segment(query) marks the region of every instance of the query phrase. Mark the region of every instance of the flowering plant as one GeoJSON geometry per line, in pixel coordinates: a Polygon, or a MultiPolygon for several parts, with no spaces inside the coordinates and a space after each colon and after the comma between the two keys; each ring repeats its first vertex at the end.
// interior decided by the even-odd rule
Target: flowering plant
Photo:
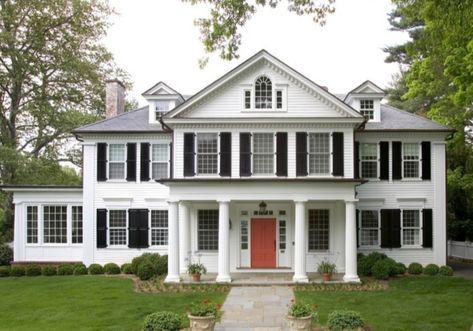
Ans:
{"type": "Polygon", "coordinates": [[[308,304],[298,303],[293,302],[293,303],[290,307],[288,313],[289,316],[297,318],[298,318],[311,316],[313,320],[317,318],[317,313],[315,310],[317,306],[316,305],[312,305],[312,306],[308,304]]]}
{"type": "Polygon", "coordinates": [[[190,307],[189,314],[193,316],[203,317],[212,316],[216,317],[219,309],[221,305],[215,304],[213,304],[210,300],[206,299],[200,303],[195,304],[190,307]]]}

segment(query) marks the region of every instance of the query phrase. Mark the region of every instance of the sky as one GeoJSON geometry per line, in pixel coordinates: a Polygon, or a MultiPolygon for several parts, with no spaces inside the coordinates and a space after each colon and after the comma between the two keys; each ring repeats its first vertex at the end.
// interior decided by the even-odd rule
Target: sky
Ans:
{"type": "Polygon", "coordinates": [[[128,93],[142,105],[147,103],[140,95],[159,81],[163,81],[182,94],[192,95],[262,49],[266,50],[320,85],[327,86],[332,93],[346,93],[367,79],[371,80],[382,88],[389,86],[393,74],[398,72],[398,65],[384,63],[386,55],[382,49],[389,45],[400,44],[408,38],[404,33],[389,31],[388,14],[393,7],[389,0],[336,0],[336,10],[334,14],[329,15],[325,26],[321,26],[313,22],[310,16],[298,16],[287,11],[287,4],[284,0],[276,9],[259,7],[257,12],[247,23],[242,32],[242,44],[239,52],[240,58],[229,62],[222,60],[216,55],[210,55],[210,61],[204,69],[199,69],[198,60],[206,55],[201,44],[199,30],[194,24],[194,19],[208,16],[208,8],[204,5],[193,6],[180,0],[108,0],[118,13],[111,20],[112,24],[104,41],[105,44],[113,54],[118,65],[129,73],[134,84],[133,90],[128,93]]]}

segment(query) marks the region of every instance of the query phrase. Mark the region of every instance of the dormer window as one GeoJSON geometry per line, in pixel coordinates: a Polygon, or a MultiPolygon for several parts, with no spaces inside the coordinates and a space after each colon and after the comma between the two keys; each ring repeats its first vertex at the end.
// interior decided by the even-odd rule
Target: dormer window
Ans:
{"type": "Polygon", "coordinates": [[[165,113],[169,111],[170,107],[170,101],[168,100],[158,100],[154,102],[155,108],[156,120],[160,120],[158,119],[165,113]]]}
{"type": "Polygon", "coordinates": [[[255,83],[255,109],[272,109],[272,83],[270,79],[266,76],[260,76],[255,83]]]}
{"type": "Polygon", "coordinates": [[[369,120],[373,120],[374,118],[374,104],[373,100],[369,100],[364,99],[360,100],[360,112],[365,118],[369,120]]]}

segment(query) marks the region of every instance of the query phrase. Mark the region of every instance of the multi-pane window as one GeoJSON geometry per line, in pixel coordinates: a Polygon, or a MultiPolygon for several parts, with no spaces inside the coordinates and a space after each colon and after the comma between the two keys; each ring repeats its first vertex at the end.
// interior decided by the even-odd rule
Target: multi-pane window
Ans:
{"type": "Polygon", "coordinates": [[[361,177],[364,178],[378,178],[378,148],[377,144],[373,143],[365,143],[360,145],[360,149],[361,177]]]}
{"type": "Polygon", "coordinates": [[[168,245],[168,210],[151,210],[151,246],[164,246],[168,245]]]}
{"type": "Polygon", "coordinates": [[[72,214],[72,243],[77,244],[82,243],[83,241],[83,215],[82,206],[72,206],[71,212],[72,214]]]}
{"type": "Polygon", "coordinates": [[[283,99],[282,94],[282,90],[277,90],[276,93],[276,107],[277,109],[281,109],[283,108],[283,104],[282,99],[283,99]]]}
{"type": "Polygon", "coordinates": [[[330,144],[329,133],[309,133],[309,174],[329,174],[330,170],[330,144]]]}
{"type": "Polygon", "coordinates": [[[255,109],[272,109],[272,83],[270,79],[266,76],[260,76],[255,83],[255,109]]]}
{"type": "Polygon", "coordinates": [[[43,207],[43,230],[44,228],[43,242],[46,243],[62,244],[67,243],[67,206],[62,206],[48,205],[43,207]]]}
{"type": "Polygon", "coordinates": [[[243,250],[247,250],[248,248],[248,221],[246,220],[242,220],[241,222],[240,231],[240,235],[241,249],[243,250]]]}
{"type": "Polygon", "coordinates": [[[279,249],[281,250],[285,250],[286,248],[286,234],[287,236],[286,229],[287,231],[286,225],[286,221],[284,220],[279,220],[279,249]]]}
{"type": "Polygon", "coordinates": [[[118,246],[127,244],[127,229],[126,210],[109,210],[109,242],[110,246],[118,246]]]}
{"type": "Polygon", "coordinates": [[[164,114],[169,110],[170,106],[170,101],[166,100],[157,100],[159,101],[155,101],[155,108],[156,120],[159,120],[163,114],[164,114]]]}
{"type": "Polygon", "coordinates": [[[373,100],[360,100],[360,111],[363,116],[368,119],[374,119],[374,104],[373,100]]]}
{"type": "Polygon", "coordinates": [[[309,209],[309,224],[308,233],[309,251],[325,250],[329,249],[329,209],[309,209]]]}
{"type": "Polygon", "coordinates": [[[198,250],[205,251],[218,251],[218,210],[198,210],[198,250]]]}
{"type": "Polygon", "coordinates": [[[249,90],[245,90],[244,93],[244,99],[245,109],[250,109],[251,107],[251,91],[249,90]]]}
{"type": "Polygon", "coordinates": [[[402,210],[402,245],[409,246],[413,246],[420,245],[420,226],[421,228],[420,219],[420,210],[402,210]]]}
{"type": "Polygon", "coordinates": [[[274,133],[253,133],[253,172],[255,175],[268,174],[274,174],[274,133]]]}
{"type": "Polygon", "coordinates": [[[360,215],[360,230],[359,234],[360,238],[359,237],[360,246],[379,246],[379,210],[361,210],[360,215]]]}
{"type": "Polygon", "coordinates": [[[168,144],[153,144],[151,150],[151,160],[152,164],[151,168],[152,174],[152,179],[168,178],[168,163],[169,158],[168,151],[168,144]]]}
{"type": "Polygon", "coordinates": [[[27,209],[27,243],[31,244],[35,244],[38,243],[38,207],[36,206],[28,206],[27,209]]]}
{"type": "Polygon", "coordinates": [[[109,158],[108,162],[109,166],[109,179],[125,179],[125,165],[126,161],[125,154],[125,144],[109,144],[109,158]]]}
{"type": "Polygon", "coordinates": [[[417,178],[420,176],[419,171],[419,165],[420,155],[419,151],[420,145],[416,143],[405,143],[401,146],[403,146],[403,178],[417,178]]]}
{"type": "Polygon", "coordinates": [[[218,164],[218,133],[197,133],[197,174],[217,174],[218,164]]]}

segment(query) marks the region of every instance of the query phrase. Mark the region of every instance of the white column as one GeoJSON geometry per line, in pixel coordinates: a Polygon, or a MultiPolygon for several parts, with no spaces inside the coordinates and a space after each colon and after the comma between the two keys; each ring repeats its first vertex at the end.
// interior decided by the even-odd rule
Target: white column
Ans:
{"type": "Polygon", "coordinates": [[[441,265],[445,265],[447,252],[446,227],[446,161],[445,148],[446,144],[443,140],[439,142],[433,142],[432,147],[433,147],[432,168],[432,178],[434,186],[433,217],[432,221],[433,231],[433,242],[434,263],[441,265]]]}
{"type": "Polygon", "coordinates": [[[97,222],[96,218],[95,199],[96,171],[97,171],[96,164],[96,144],[93,142],[82,142],[83,152],[83,228],[83,262],[87,267],[94,262],[94,254],[97,248],[95,235],[97,222]]]}
{"type": "Polygon", "coordinates": [[[230,255],[229,220],[229,200],[222,200],[218,201],[219,205],[219,214],[218,253],[218,273],[216,281],[220,283],[226,283],[231,282],[230,271],[230,255]]]}
{"type": "Polygon", "coordinates": [[[168,201],[169,208],[168,213],[168,274],[164,282],[172,283],[176,283],[180,282],[179,269],[179,232],[178,201],[168,201]]]}
{"type": "Polygon", "coordinates": [[[188,203],[181,202],[179,206],[179,218],[180,222],[179,227],[180,251],[179,249],[180,261],[180,272],[184,274],[187,270],[187,266],[191,263],[190,258],[191,253],[190,242],[190,209],[188,203]]]}
{"type": "Polygon", "coordinates": [[[308,282],[308,279],[306,271],[306,211],[305,205],[306,201],[295,201],[295,255],[294,266],[295,272],[293,278],[293,282],[301,283],[308,282]]]}
{"type": "Polygon", "coordinates": [[[345,201],[345,216],[346,220],[345,225],[345,274],[343,278],[344,282],[361,282],[357,274],[357,248],[356,237],[357,233],[356,224],[356,211],[355,200],[350,201],[345,201]]]}

